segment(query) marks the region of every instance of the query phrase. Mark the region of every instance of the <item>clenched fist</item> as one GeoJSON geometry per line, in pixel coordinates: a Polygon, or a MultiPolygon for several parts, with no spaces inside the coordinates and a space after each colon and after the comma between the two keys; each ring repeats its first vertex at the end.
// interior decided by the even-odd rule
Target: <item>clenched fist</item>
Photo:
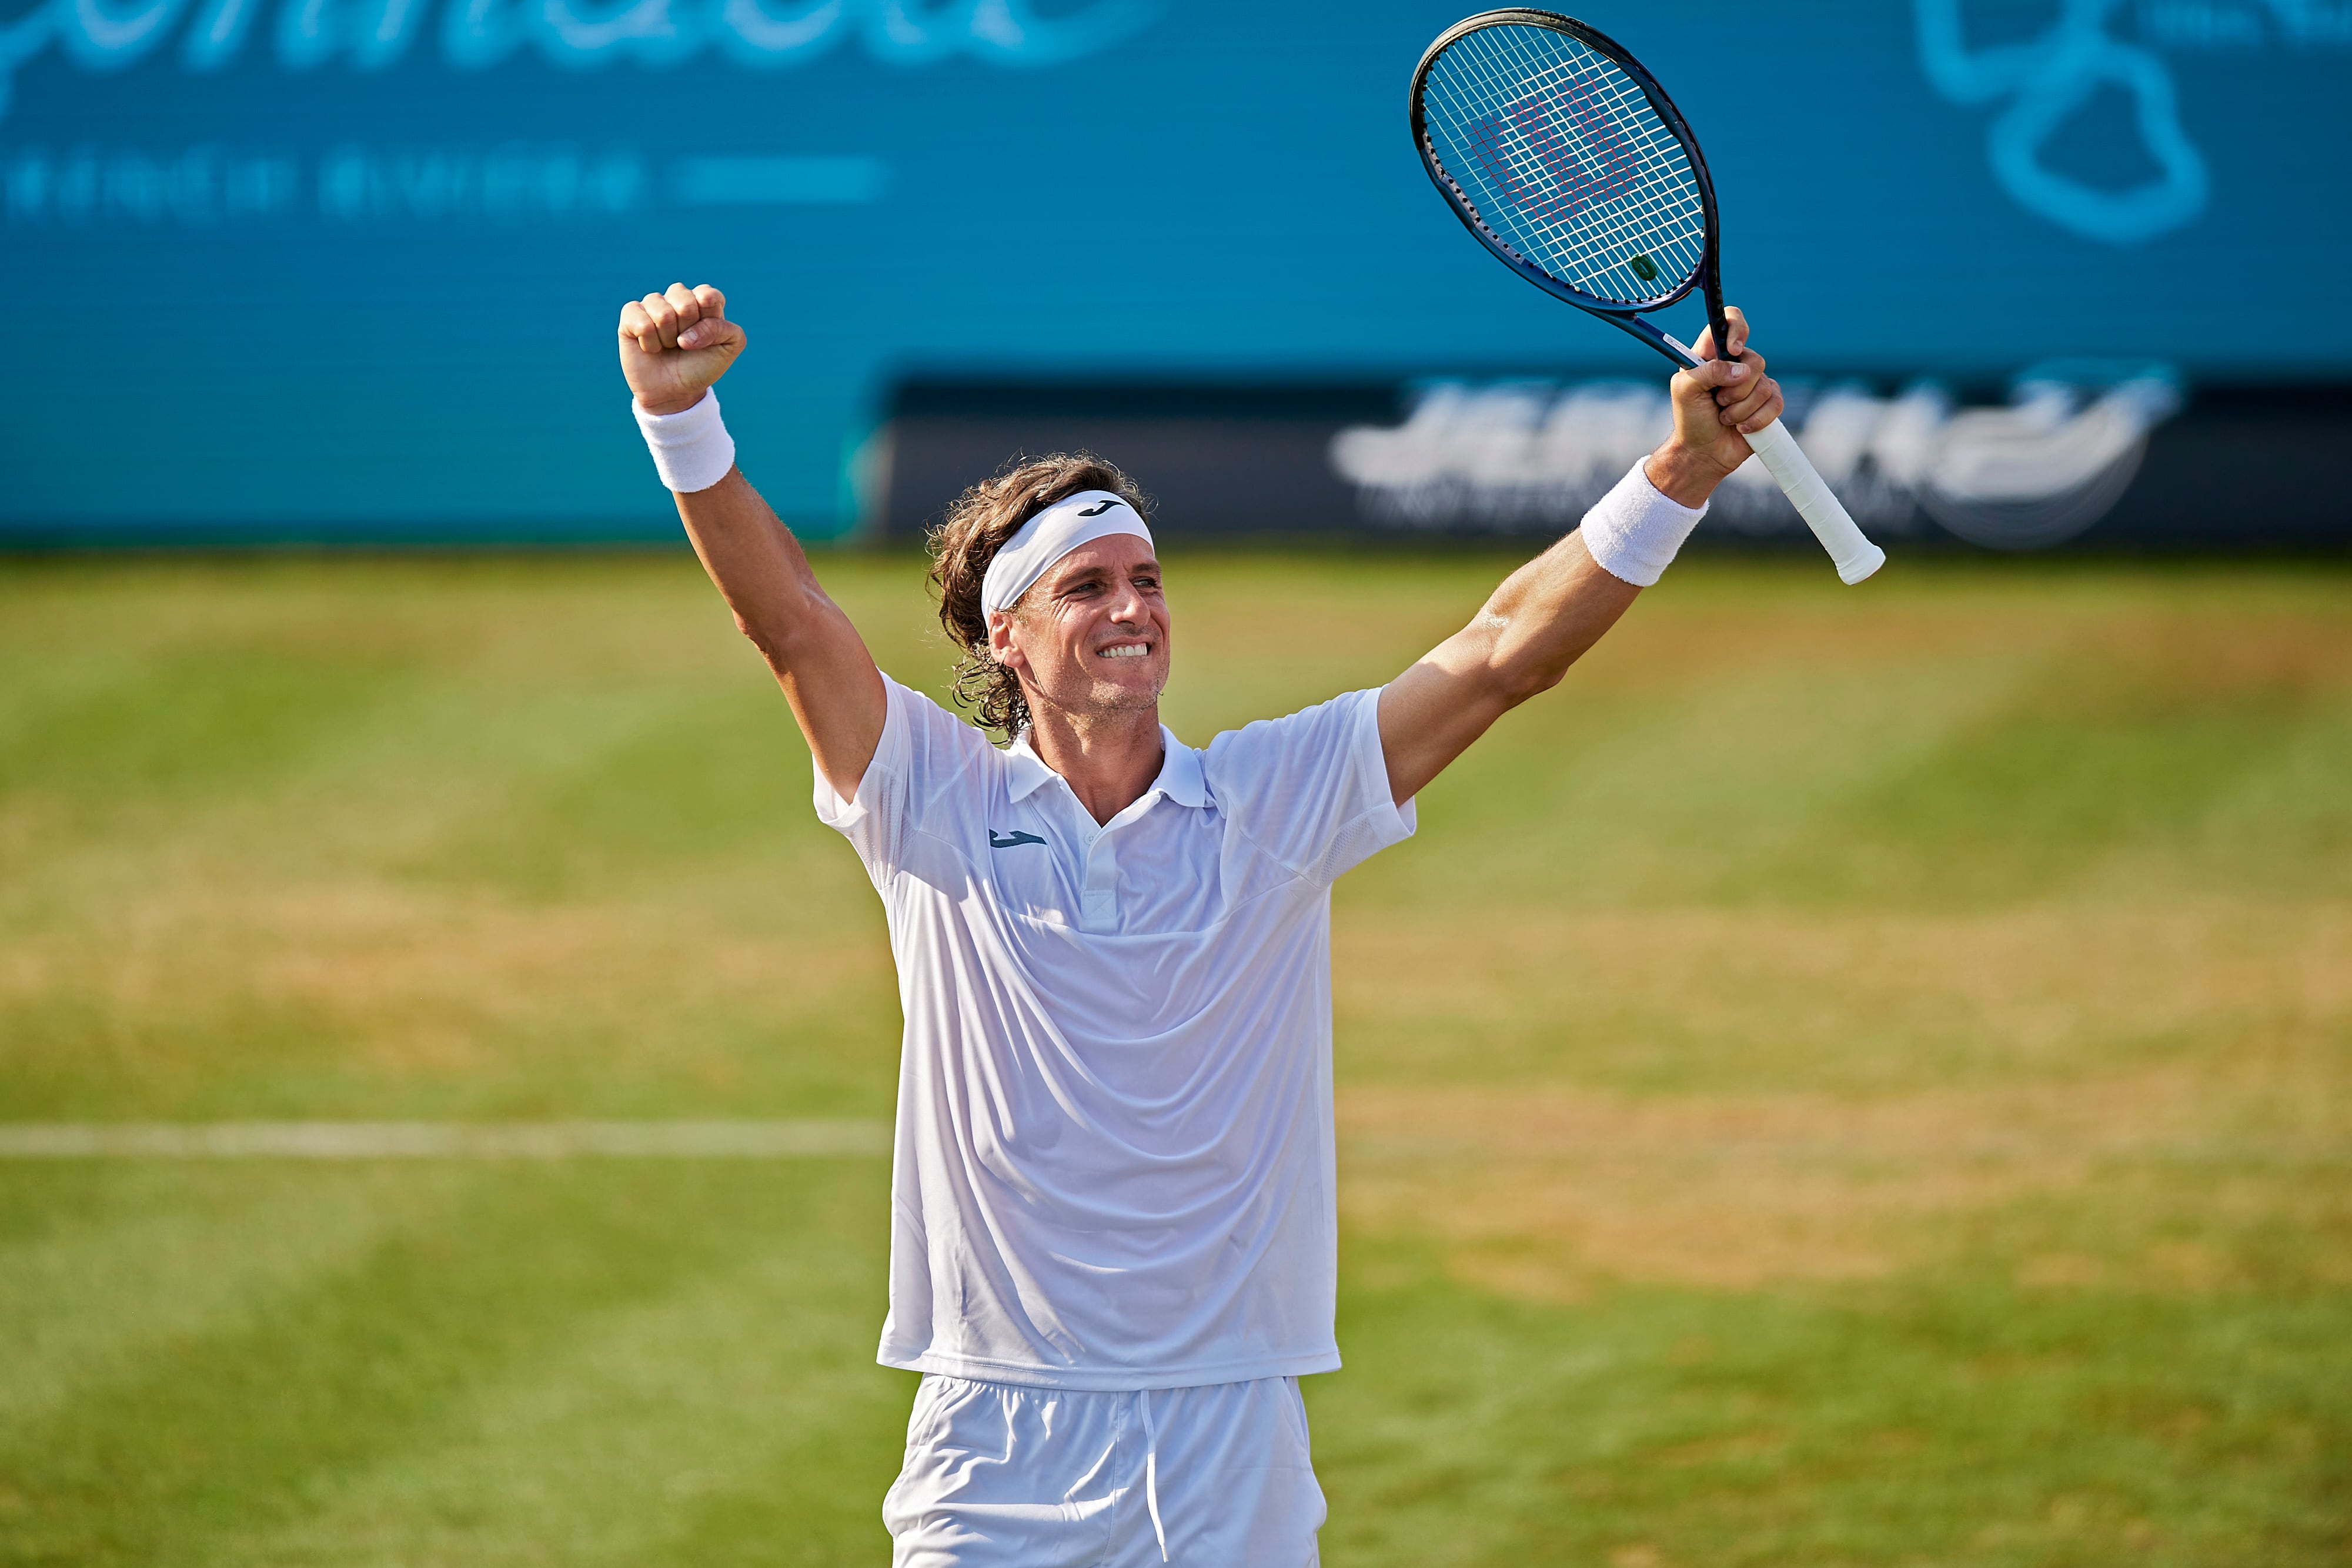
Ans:
{"type": "Polygon", "coordinates": [[[691,408],[725,372],[747,341],[741,327],[724,319],[725,298],[719,289],[706,285],[688,289],[681,283],[624,306],[618,327],[619,354],[624,375],[637,402],[650,413],[667,415],[691,408]]]}

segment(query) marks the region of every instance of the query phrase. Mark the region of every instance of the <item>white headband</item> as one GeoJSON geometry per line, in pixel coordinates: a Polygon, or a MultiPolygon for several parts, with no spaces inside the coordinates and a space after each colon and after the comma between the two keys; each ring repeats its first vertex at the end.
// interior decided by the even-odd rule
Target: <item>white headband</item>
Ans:
{"type": "Polygon", "coordinates": [[[1057,561],[1077,548],[1105,536],[1129,533],[1151,544],[1151,537],[1142,519],[1124,499],[1110,492],[1091,489],[1066,497],[1030,517],[992,559],[983,577],[982,602],[984,616],[1007,610],[1057,561]]]}

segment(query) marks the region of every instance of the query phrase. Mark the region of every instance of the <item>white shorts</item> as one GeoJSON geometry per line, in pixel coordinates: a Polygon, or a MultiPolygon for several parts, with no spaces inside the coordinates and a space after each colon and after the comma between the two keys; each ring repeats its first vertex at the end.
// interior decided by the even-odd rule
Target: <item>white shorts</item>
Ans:
{"type": "Polygon", "coordinates": [[[884,1521],[894,1539],[894,1568],[1144,1568],[1165,1562],[1185,1568],[1312,1568],[1327,1506],[1312,1470],[1305,1414],[1295,1377],[1155,1391],[1114,1393],[1033,1388],[929,1375],[922,1378],[910,1416],[904,1468],[883,1503],[884,1521]]]}

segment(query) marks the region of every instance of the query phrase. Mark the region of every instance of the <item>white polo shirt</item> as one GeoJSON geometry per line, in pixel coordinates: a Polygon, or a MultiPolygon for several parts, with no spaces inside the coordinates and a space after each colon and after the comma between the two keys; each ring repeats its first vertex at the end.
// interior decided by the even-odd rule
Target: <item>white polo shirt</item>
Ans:
{"type": "Polygon", "coordinates": [[[1201,753],[1163,729],[1164,762],[1147,793],[1101,827],[1024,742],[1000,752],[972,726],[886,676],[887,716],[878,750],[850,802],[816,779],[817,813],[856,846],[886,904],[905,1019],[896,1135],[889,1309],[878,1356],[884,1364],[985,1380],[1103,1391],[1188,1386],[1328,1371],[1339,1364],[1333,1330],[1337,1238],[1332,1119],[1328,895],[1339,873],[1413,831],[1412,810],[1391,802],[1371,689],[1218,737],[1201,753]]]}

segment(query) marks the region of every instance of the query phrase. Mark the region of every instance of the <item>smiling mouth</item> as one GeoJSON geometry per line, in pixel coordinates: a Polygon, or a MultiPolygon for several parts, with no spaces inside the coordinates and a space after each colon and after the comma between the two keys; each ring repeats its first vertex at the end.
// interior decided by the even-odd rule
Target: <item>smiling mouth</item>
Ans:
{"type": "Polygon", "coordinates": [[[1112,645],[1098,651],[1100,657],[1115,659],[1145,657],[1149,653],[1150,645],[1147,643],[1136,643],[1112,645]]]}

